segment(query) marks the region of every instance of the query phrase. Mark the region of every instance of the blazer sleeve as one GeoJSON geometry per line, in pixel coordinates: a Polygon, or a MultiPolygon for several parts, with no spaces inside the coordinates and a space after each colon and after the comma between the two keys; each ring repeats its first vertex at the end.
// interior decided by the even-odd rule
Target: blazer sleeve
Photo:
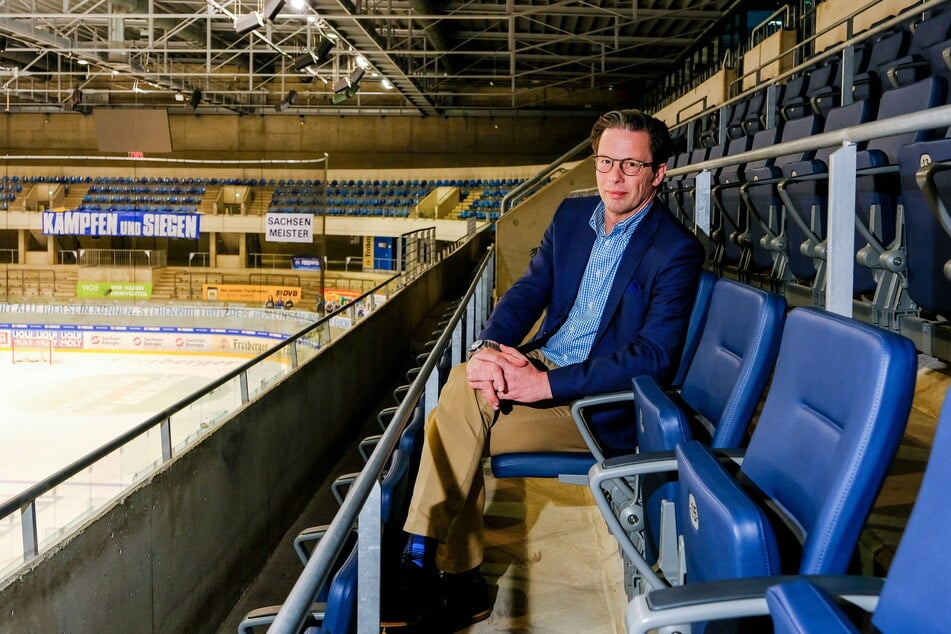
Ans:
{"type": "Polygon", "coordinates": [[[704,257],[702,246],[691,236],[678,235],[678,239],[652,245],[652,249],[661,251],[656,256],[657,267],[647,284],[641,283],[642,291],[648,293],[646,309],[638,329],[632,333],[624,332],[626,323],[615,325],[613,338],[596,346],[586,361],[553,369],[548,374],[553,398],[564,402],[588,395],[630,389],[630,380],[634,377],[647,374],[655,377],[664,384],[673,376],[680,355],[704,257]]]}

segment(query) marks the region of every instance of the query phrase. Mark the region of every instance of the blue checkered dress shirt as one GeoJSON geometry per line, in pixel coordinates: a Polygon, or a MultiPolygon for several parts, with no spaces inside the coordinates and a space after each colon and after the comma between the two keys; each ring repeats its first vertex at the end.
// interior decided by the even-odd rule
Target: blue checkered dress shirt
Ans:
{"type": "Polygon", "coordinates": [[[605,211],[603,202],[599,202],[593,212],[589,223],[596,236],[573,306],[566,320],[559,329],[540,350],[551,362],[560,367],[586,360],[590,352],[621,257],[637,227],[650,209],[651,203],[640,212],[615,225],[610,235],[605,235],[604,215],[605,211]]]}

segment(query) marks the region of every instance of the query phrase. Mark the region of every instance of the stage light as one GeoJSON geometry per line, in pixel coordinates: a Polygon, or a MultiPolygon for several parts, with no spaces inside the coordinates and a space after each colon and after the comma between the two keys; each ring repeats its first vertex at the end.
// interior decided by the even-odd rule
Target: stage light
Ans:
{"type": "Polygon", "coordinates": [[[294,59],[294,68],[298,71],[303,71],[309,67],[319,65],[327,61],[330,52],[334,45],[333,41],[325,37],[320,37],[316,47],[313,51],[306,51],[294,59]]]}
{"type": "Polygon", "coordinates": [[[328,38],[324,37],[321,37],[315,50],[317,61],[322,62],[327,61],[329,53],[330,53],[334,46],[334,42],[328,38]]]}
{"type": "Polygon", "coordinates": [[[297,91],[293,90],[288,92],[285,98],[280,101],[275,107],[276,112],[282,112],[286,111],[289,107],[296,104],[298,99],[298,95],[297,91]]]}
{"type": "Polygon", "coordinates": [[[285,4],[285,0],[269,0],[265,7],[264,16],[269,20],[273,21],[279,14],[285,4]]]}
{"type": "Polygon", "coordinates": [[[243,35],[255,30],[263,26],[263,18],[261,14],[253,10],[251,13],[241,16],[236,17],[234,20],[234,26],[235,30],[238,35],[243,35]]]}

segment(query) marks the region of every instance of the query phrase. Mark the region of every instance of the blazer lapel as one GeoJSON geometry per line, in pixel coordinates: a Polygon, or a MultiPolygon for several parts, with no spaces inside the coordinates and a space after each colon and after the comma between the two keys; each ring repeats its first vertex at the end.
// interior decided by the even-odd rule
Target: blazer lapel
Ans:
{"type": "Polygon", "coordinates": [[[631,284],[636,284],[635,275],[658,229],[662,214],[656,200],[648,212],[647,217],[643,219],[633,235],[624,252],[614,278],[596,335],[594,345],[600,340],[618,307],[621,299],[631,284]]]}

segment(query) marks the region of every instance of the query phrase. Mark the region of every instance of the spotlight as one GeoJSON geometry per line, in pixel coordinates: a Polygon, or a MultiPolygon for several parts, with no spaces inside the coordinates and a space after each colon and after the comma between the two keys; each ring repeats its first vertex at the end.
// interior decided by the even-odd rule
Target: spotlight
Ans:
{"type": "Polygon", "coordinates": [[[245,15],[239,16],[234,19],[234,26],[235,30],[238,35],[243,35],[248,33],[263,26],[263,18],[261,14],[253,10],[251,13],[245,15]]]}
{"type": "Polygon", "coordinates": [[[295,58],[294,63],[294,67],[296,71],[303,71],[308,67],[317,63],[317,56],[312,52],[308,51],[295,58]]]}
{"type": "Polygon", "coordinates": [[[333,87],[334,93],[341,93],[346,91],[350,86],[349,80],[346,78],[341,78],[334,83],[333,87]]]}
{"type": "Polygon", "coordinates": [[[328,38],[324,37],[321,37],[317,45],[315,52],[317,61],[322,62],[327,61],[327,57],[334,46],[334,42],[328,38]]]}
{"type": "Polygon", "coordinates": [[[313,51],[306,51],[294,59],[294,67],[296,71],[303,71],[309,67],[318,65],[327,61],[328,56],[334,45],[333,41],[325,37],[321,37],[316,47],[313,51]]]}
{"type": "Polygon", "coordinates": [[[298,94],[294,89],[288,92],[287,96],[283,99],[274,107],[277,112],[283,112],[287,110],[291,105],[296,105],[298,98],[298,94]]]}
{"type": "Polygon", "coordinates": [[[202,99],[202,91],[196,88],[192,92],[189,104],[192,110],[196,110],[202,99]]]}
{"type": "Polygon", "coordinates": [[[265,7],[264,16],[269,20],[273,21],[279,14],[285,4],[285,0],[269,0],[265,7]]]}
{"type": "Polygon", "coordinates": [[[335,82],[333,88],[335,94],[332,96],[332,103],[337,104],[342,103],[345,99],[353,97],[359,90],[359,83],[365,73],[364,69],[358,66],[354,69],[349,77],[340,79],[335,82]]]}
{"type": "Polygon", "coordinates": [[[74,111],[81,102],[82,100],[82,91],[78,88],[74,88],[66,99],[63,105],[64,110],[69,111],[74,111]]]}

